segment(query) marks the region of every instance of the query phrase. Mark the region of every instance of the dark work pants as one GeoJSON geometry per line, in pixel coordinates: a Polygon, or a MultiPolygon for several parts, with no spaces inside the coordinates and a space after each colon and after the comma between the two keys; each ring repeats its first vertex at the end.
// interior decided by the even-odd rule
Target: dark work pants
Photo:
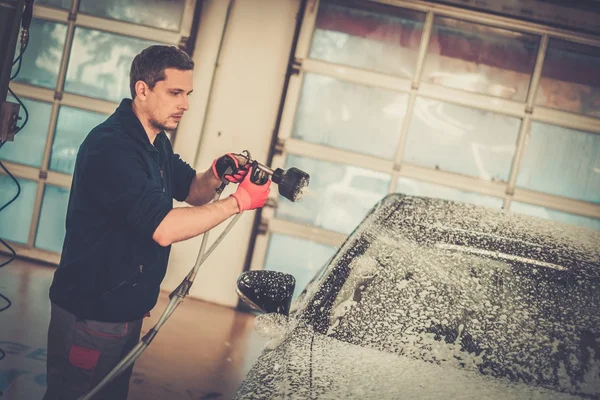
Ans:
{"type": "MultiPolygon", "coordinates": [[[[89,320],[78,320],[74,315],[51,302],[51,318],[48,333],[47,366],[47,390],[43,400],[67,400],[76,399],[87,393],[104,377],[109,373],[112,369],[139,341],[142,324],[142,320],[119,323],[102,322],[89,320]]],[[[130,378],[133,369],[132,365],[128,370],[112,380],[106,387],[95,396],[94,400],[104,399],[119,400],[127,399],[130,378]]]]}

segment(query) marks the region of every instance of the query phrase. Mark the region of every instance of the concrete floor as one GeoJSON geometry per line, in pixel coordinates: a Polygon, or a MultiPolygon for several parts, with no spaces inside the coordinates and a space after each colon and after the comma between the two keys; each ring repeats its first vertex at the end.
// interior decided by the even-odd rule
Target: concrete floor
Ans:
{"type": "MultiPolygon", "coordinates": [[[[250,314],[193,299],[187,298],[162,328],[153,342],[137,361],[130,385],[129,400],[154,399],[185,400],[216,399],[230,399],[267,341],[254,332],[254,316],[250,314]]],[[[0,400],[26,400],[41,399],[45,390],[46,337],[50,310],[48,290],[55,267],[18,259],[0,270],[0,292],[12,301],[12,307],[0,313],[0,346],[7,354],[0,362],[0,400]]],[[[156,322],[168,302],[168,293],[163,292],[150,318],[145,319],[142,334],[146,333],[156,322]]],[[[4,308],[5,301],[0,298],[0,308],[4,308]]],[[[7,258],[0,254],[0,263],[7,258]]]]}

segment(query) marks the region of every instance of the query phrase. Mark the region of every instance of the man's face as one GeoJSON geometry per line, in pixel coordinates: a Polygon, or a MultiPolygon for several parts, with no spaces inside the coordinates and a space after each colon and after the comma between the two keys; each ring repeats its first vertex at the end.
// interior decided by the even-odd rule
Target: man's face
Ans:
{"type": "Polygon", "coordinates": [[[146,99],[146,111],[149,122],[157,129],[171,131],[176,129],[184,113],[189,108],[188,101],[188,97],[192,90],[193,85],[192,70],[181,71],[173,68],[165,69],[165,79],[157,82],[152,90],[149,90],[146,99]]]}

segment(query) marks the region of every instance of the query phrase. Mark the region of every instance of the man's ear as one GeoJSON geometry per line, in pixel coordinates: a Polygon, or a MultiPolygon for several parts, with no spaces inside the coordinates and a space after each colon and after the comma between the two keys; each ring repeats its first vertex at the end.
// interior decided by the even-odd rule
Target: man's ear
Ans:
{"type": "Polygon", "coordinates": [[[148,85],[144,82],[140,80],[138,80],[135,84],[136,97],[140,98],[140,100],[145,100],[149,93],[149,89],[148,85]]]}

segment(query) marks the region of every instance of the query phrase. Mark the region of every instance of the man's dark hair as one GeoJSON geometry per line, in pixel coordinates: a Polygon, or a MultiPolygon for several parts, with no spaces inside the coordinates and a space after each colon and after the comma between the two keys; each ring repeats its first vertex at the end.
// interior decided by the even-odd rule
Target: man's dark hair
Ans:
{"type": "Polygon", "coordinates": [[[152,90],[157,82],[165,79],[164,71],[168,68],[172,68],[180,70],[192,70],[194,66],[193,60],[182,50],[174,46],[160,45],[154,45],[145,49],[135,57],[131,65],[130,74],[130,88],[132,99],[136,97],[135,88],[136,81],[142,81],[146,83],[152,90]]]}

